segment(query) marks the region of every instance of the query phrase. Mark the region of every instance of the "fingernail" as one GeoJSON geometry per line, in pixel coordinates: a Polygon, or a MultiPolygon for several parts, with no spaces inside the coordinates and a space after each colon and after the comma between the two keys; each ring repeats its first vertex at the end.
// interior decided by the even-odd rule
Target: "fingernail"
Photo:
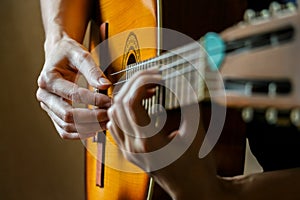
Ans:
{"type": "Polygon", "coordinates": [[[108,79],[104,78],[100,78],[99,80],[102,86],[103,85],[111,85],[111,83],[108,79]]]}

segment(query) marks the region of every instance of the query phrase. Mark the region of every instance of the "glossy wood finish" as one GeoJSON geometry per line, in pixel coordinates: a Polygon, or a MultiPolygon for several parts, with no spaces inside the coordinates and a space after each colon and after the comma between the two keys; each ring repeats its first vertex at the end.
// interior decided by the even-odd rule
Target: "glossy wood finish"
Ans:
{"type": "MultiPolygon", "coordinates": [[[[91,140],[87,140],[87,149],[90,149],[86,153],[86,192],[88,200],[94,200],[99,199],[104,200],[125,199],[146,199],[148,190],[149,179],[147,175],[138,168],[124,159],[120,151],[118,151],[108,131],[105,154],[105,163],[106,163],[104,171],[104,187],[102,188],[96,186],[96,170],[97,162],[95,158],[95,155],[97,151],[97,144],[91,140]],[[124,172],[124,168],[127,171],[134,171],[134,173],[124,172]],[[120,170],[115,168],[123,168],[120,170]]],[[[138,35],[133,29],[156,26],[156,5],[154,1],[150,0],[143,0],[145,1],[135,0],[128,1],[120,0],[99,0],[99,9],[101,14],[98,22],[98,26],[102,23],[108,23],[108,30],[106,30],[109,39],[124,31],[133,30],[140,45],[143,46],[143,43],[151,43],[152,46],[156,46],[156,32],[152,32],[145,37],[142,35],[138,35]]],[[[109,41],[109,56],[113,57],[126,49],[126,41],[130,32],[127,33],[115,40],[109,41]]],[[[131,62],[128,57],[125,57],[125,65],[124,62],[124,56],[117,57],[106,72],[108,76],[113,82],[118,81],[113,78],[108,75],[126,67],[127,62],[131,62]]],[[[140,49],[140,55],[135,55],[135,52],[130,52],[130,54],[134,55],[136,61],[140,61],[156,56],[156,49],[140,49]]],[[[107,92],[112,96],[112,89],[107,92]]],[[[94,41],[93,46],[98,42],[94,41]]]]}
{"type": "MultiPolygon", "coordinates": [[[[179,31],[188,35],[194,39],[198,39],[205,33],[209,31],[214,31],[219,32],[228,27],[241,20],[243,12],[246,6],[246,1],[242,0],[233,0],[235,1],[221,0],[202,1],[188,0],[183,1],[177,0],[162,0],[163,18],[163,27],[170,28],[179,31]]],[[[100,188],[95,186],[96,162],[95,157],[88,152],[86,154],[86,180],[87,184],[86,191],[88,200],[105,199],[146,199],[148,184],[148,179],[147,175],[143,173],[135,174],[125,173],[106,166],[104,177],[104,188],[100,188]]],[[[148,26],[156,27],[156,5],[154,1],[150,0],[100,0],[98,19],[98,25],[104,22],[108,22],[108,36],[111,37],[126,30],[148,26]]],[[[218,144],[215,149],[216,161],[218,165],[218,171],[220,175],[224,175],[231,176],[243,173],[245,142],[245,136],[244,127],[239,114],[236,110],[229,109],[224,131],[218,144]]],[[[121,165],[125,163],[136,170],[136,168],[123,159],[120,153],[110,148],[114,145],[107,146],[105,158],[114,160],[121,165]]],[[[107,73],[109,74],[124,68],[122,56],[112,64],[107,73]]],[[[140,61],[156,55],[155,49],[142,51],[140,61]]],[[[156,34],[146,37],[138,34],[138,39],[142,44],[144,40],[151,40],[154,44],[156,41],[156,34]]],[[[206,123],[209,123],[210,110],[210,106],[205,104],[203,108],[206,123]]],[[[154,193],[153,199],[169,199],[168,195],[161,196],[159,186],[154,193]]],[[[87,141],[88,148],[96,150],[96,144],[91,141],[87,141]]],[[[123,41],[118,41],[122,50],[124,49],[125,41],[126,37],[123,41]]],[[[114,54],[117,50],[113,48],[109,48],[109,53],[114,54]]],[[[167,37],[162,39],[167,42],[167,37]]],[[[114,77],[109,77],[114,81],[114,77]]]]}

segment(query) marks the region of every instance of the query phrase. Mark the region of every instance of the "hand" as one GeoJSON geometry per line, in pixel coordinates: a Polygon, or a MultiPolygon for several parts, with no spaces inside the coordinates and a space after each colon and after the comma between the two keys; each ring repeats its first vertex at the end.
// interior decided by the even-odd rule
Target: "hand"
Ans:
{"type": "Polygon", "coordinates": [[[41,107],[47,112],[60,136],[65,139],[78,139],[81,137],[89,137],[94,135],[97,131],[106,129],[106,124],[108,120],[107,111],[111,104],[111,99],[107,96],[103,94],[93,92],[85,88],[79,87],[76,83],[79,73],[83,74],[83,75],[91,86],[103,90],[107,89],[111,84],[104,76],[102,72],[93,60],[91,54],[87,51],[78,43],[66,35],[64,35],[61,39],[55,42],[51,47],[47,46],[46,51],[46,61],[38,79],[38,83],[37,98],[40,102],[41,107]],[[72,108],[72,102],[81,103],[97,106],[97,109],[79,108],[72,108]]]}
{"type": "Polygon", "coordinates": [[[121,149],[124,149],[124,154],[128,150],[131,152],[150,152],[168,143],[173,138],[169,136],[161,134],[156,134],[160,137],[155,137],[155,133],[158,129],[153,122],[142,104],[142,100],[150,97],[154,95],[155,91],[154,89],[157,83],[161,82],[161,75],[157,73],[157,70],[153,69],[138,73],[133,77],[122,88],[114,99],[114,103],[109,112],[110,121],[108,124],[116,142],[119,144],[121,149]],[[145,138],[152,136],[154,136],[152,139],[156,141],[154,142],[148,143],[149,140],[145,138]],[[160,138],[161,135],[164,138],[160,138]]]}
{"type": "Polygon", "coordinates": [[[107,126],[122,152],[125,158],[132,162],[147,172],[175,199],[193,199],[203,197],[211,197],[208,199],[213,199],[218,190],[218,180],[216,176],[216,168],[212,156],[210,155],[202,159],[199,158],[199,150],[205,135],[205,132],[200,119],[199,104],[181,107],[182,119],[179,128],[180,121],[173,121],[174,113],[167,115],[166,123],[161,127],[157,127],[154,120],[145,109],[142,104],[142,100],[151,97],[154,93],[154,89],[156,85],[161,83],[162,77],[155,68],[137,73],[123,86],[118,94],[114,99],[114,103],[108,111],[109,121],[107,126]],[[215,193],[210,192],[215,191],[215,193]]]}

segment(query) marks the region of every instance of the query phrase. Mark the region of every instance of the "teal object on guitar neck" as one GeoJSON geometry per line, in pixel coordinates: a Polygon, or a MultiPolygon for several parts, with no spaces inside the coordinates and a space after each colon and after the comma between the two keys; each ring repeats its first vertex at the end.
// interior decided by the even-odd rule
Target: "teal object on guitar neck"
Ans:
{"type": "Polygon", "coordinates": [[[208,32],[204,37],[204,47],[206,51],[208,58],[208,64],[211,70],[214,71],[218,70],[220,68],[225,56],[225,48],[226,50],[225,44],[223,40],[218,34],[213,32],[208,32]]]}

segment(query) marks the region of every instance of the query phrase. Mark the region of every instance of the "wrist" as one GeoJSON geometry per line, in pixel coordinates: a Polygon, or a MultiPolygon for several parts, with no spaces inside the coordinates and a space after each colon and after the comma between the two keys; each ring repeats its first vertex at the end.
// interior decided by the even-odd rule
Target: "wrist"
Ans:
{"type": "Polygon", "coordinates": [[[58,29],[53,29],[52,31],[47,34],[46,33],[46,38],[44,42],[44,50],[46,54],[46,55],[52,51],[56,47],[58,43],[64,39],[69,38],[68,34],[63,30],[60,28],[56,28],[58,29]]]}

